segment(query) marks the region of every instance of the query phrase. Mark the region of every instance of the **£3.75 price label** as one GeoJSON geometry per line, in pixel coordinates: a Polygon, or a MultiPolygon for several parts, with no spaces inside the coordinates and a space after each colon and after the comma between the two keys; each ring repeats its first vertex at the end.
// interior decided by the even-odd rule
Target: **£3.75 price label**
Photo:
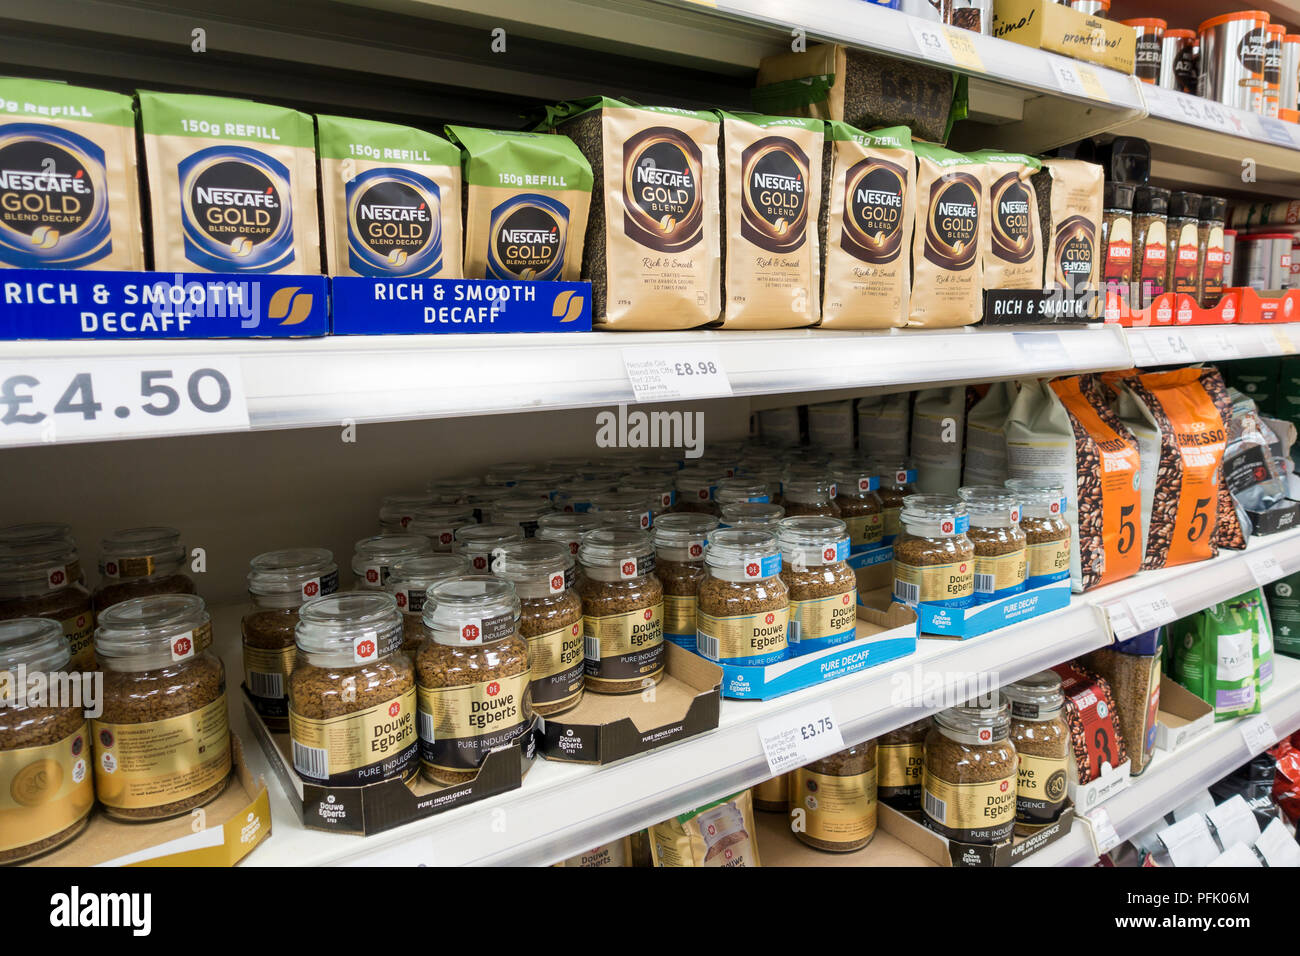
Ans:
{"type": "Polygon", "coordinates": [[[808,705],[758,724],[760,740],[772,774],[783,773],[845,748],[840,729],[833,716],[829,702],[821,702],[808,705]]]}
{"type": "Polygon", "coordinates": [[[162,358],[156,359],[68,359],[0,362],[0,446],[49,442],[248,429],[249,420],[238,358],[162,358]]]}

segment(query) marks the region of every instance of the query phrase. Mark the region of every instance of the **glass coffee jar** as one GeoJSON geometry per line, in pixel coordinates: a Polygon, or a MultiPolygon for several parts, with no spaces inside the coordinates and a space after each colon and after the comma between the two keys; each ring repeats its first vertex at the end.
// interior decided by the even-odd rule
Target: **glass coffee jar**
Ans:
{"type": "Polygon", "coordinates": [[[1000,692],[1010,711],[1009,738],[1018,756],[1018,772],[1015,820],[1015,834],[1022,836],[1031,835],[1057,820],[1063,811],[1067,793],[1068,774],[1071,768],[1071,741],[1069,728],[1062,716],[1064,700],[1060,678],[1048,669],[1004,686],[1000,692]]]}
{"type": "Polygon", "coordinates": [[[878,794],[880,802],[904,813],[919,814],[922,808],[922,773],[924,762],[924,744],[931,727],[931,719],[927,717],[907,724],[883,735],[878,739],[878,794]]]}
{"type": "Polygon", "coordinates": [[[967,536],[975,548],[975,600],[977,604],[995,601],[1023,592],[1026,586],[1027,536],[1020,526],[1021,513],[1019,497],[1013,491],[997,486],[966,486],[958,489],[959,496],[966,505],[969,518],[967,536]]]}
{"type": "Polygon", "coordinates": [[[655,562],[653,540],[648,532],[602,528],[586,533],[580,547],[577,587],[583,603],[586,689],[611,694],[636,692],[661,681],[664,675],[664,589],[654,572],[655,562]]]}
{"type": "Polygon", "coordinates": [[[719,527],[748,526],[759,526],[768,527],[774,530],[779,521],[785,517],[785,509],[779,504],[750,503],[738,502],[720,505],[719,527]]]}
{"type": "Polygon", "coordinates": [[[301,605],[296,635],[298,659],[290,680],[290,730],[294,768],[304,781],[323,786],[360,786],[392,779],[410,780],[418,770],[417,717],[415,671],[409,655],[401,652],[403,634],[400,615],[393,595],[380,591],[352,591],[316,598],[301,605]]]}
{"type": "Polygon", "coordinates": [[[524,530],[519,525],[493,522],[479,525],[467,525],[457,530],[455,543],[453,547],[454,553],[461,555],[468,561],[474,574],[487,574],[491,572],[496,553],[504,544],[525,540],[524,530]]]}
{"type": "Polygon", "coordinates": [[[248,591],[253,607],[241,620],[244,684],[256,711],[272,731],[288,730],[289,697],[288,689],[297,654],[295,640],[299,609],[306,600],[336,592],[339,587],[339,570],[330,550],[305,548],[266,552],[251,559],[248,577],[248,591]]]}
{"type": "Polygon", "coordinates": [[[557,486],[553,499],[553,504],[557,510],[566,513],[585,513],[590,511],[592,501],[596,496],[614,491],[616,486],[616,481],[577,479],[557,486]]]}
{"type": "Polygon", "coordinates": [[[681,513],[661,516],[653,531],[656,562],[655,573],[662,585],[664,594],[664,638],[694,653],[697,639],[696,618],[698,589],[706,574],[704,560],[709,535],[718,528],[718,520],[710,515],[681,513]]]}
{"type": "Polygon", "coordinates": [[[575,558],[578,554],[582,536],[587,532],[602,526],[601,518],[589,513],[572,513],[560,512],[542,516],[539,520],[536,537],[542,540],[556,541],[564,544],[575,558]]]}
{"type": "Polygon", "coordinates": [[[969,608],[974,602],[974,545],[966,535],[969,525],[966,505],[956,497],[940,495],[911,495],[906,498],[900,516],[901,532],[894,544],[894,600],[914,607],[922,603],[954,608],[969,608]]]}
{"type": "Polygon", "coordinates": [[[544,717],[569,711],[581,701],[584,689],[584,649],[582,600],[572,589],[574,558],[564,544],[554,541],[533,540],[503,545],[493,573],[513,584],[520,603],[519,635],[527,644],[530,669],[530,692],[534,711],[544,717]]]}
{"type": "Polygon", "coordinates": [[[908,461],[878,461],[871,464],[871,469],[875,472],[879,482],[877,492],[882,504],[882,544],[892,544],[901,532],[901,513],[904,499],[908,496],[916,494],[915,485],[917,478],[916,468],[908,461]]]}
{"type": "Polygon", "coordinates": [[[180,539],[180,532],[173,528],[157,526],[118,530],[101,540],[99,566],[102,582],[92,597],[96,613],[123,600],[157,594],[194,594],[196,589],[193,580],[182,571],[186,553],[180,539]]]}
{"type": "Polygon", "coordinates": [[[1020,526],[1026,536],[1026,588],[1030,589],[1069,579],[1072,531],[1066,519],[1066,497],[1062,485],[1030,479],[1008,479],[1005,484],[1018,498],[1021,504],[1020,526]]]}
{"type": "Polygon", "coordinates": [[[590,513],[598,515],[604,527],[617,527],[643,531],[648,531],[652,527],[654,502],[648,492],[625,492],[609,492],[596,496],[592,499],[590,513]]]}
{"type": "Polygon", "coordinates": [[[699,588],[697,599],[697,652],[710,660],[738,666],[760,666],[778,662],[789,657],[788,630],[790,610],[789,591],[782,577],[781,550],[777,535],[768,530],[731,528],[713,532],[705,554],[706,575],[699,588]]]}
{"type": "Polygon", "coordinates": [[[427,505],[414,509],[405,528],[406,533],[426,537],[433,551],[439,553],[452,553],[456,531],[464,526],[476,523],[472,510],[468,505],[446,504],[427,505]]]}
{"type": "Polygon", "coordinates": [[[104,677],[102,714],[92,722],[96,797],[108,815],[125,820],[154,820],[180,815],[214,800],[224,789],[232,767],[224,666],[211,651],[212,625],[203,600],[195,595],[161,594],[118,602],[100,613],[95,638],[95,655],[104,677]]]}
{"type": "Polygon", "coordinates": [[[837,493],[835,501],[840,510],[840,516],[847,525],[850,541],[850,553],[856,554],[881,545],[884,533],[884,505],[878,492],[879,480],[868,463],[846,459],[832,460],[830,466],[837,493]]]}
{"type": "Polygon", "coordinates": [[[404,559],[433,553],[433,547],[428,538],[422,535],[407,533],[396,533],[373,536],[356,541],[351,567],[356,577],[356,588],[363,590],[382,591],[387,583],[393,566],[404,559]]]}
{"type": "Polygon", "coordinates": [[[1006,703],[987,706],[961,706],[938,712],[926,740],[922,785],[924,823],[950,840],[978,844],[1000,844],[1012,838],[1016,812],[1018,754],[1008,737],[1010,718],[1006,703]]]}
{"type": "Polygon", "coordinates": [[[28,617],[48,618],[58,623],[69,643],[72,669],[87,670],[94,667],[93,645],[94,617],[91,596],[84,583],[75,546],[66,540],[51,539],[20,544],[0,545],[0,620],[28,617]]]}
{"type": "Polygon", "coordinates": [[[703,469],[697,465],[681,469],[675,477],[676,502],[673,509],[677,512],[702,513],[717,517],[719,513],[719,507],[715,498],[718,485],[726,476],[715,471],[703,469]]]}
{"type": "Polygon", "coordinates": [[[463,555],[436,553],[435,554],[403,559],[392,567],[386,590],[393,594],[402,617],[403,631],[402,650],[413,655],[427,635],[423,625],[423,609],[428,589],[435,584],[453,577],[472,573],[469,562],[463,555]]]}
{"type": "Polygon", "coordinates": [[[415,512],[421,508],[430,507],[437,503],[433,495],[429,493],[423,494],[402,494],[385,496],[382,500],[379,515],[380,533],[401,533],[406,531],[407,527],[415,512]]]}
{"type": "Polygon", "coordinates": [[[511,497],[504,498],[494,503],[490,510],[492,523],[498,525],[518,526],[526,539],[532,537],[536,534],[539,519],[555,510],[547,496],[536,496],[530,497],[517,494],[511,497]]]}
{"type": "Polygon", "coordinates": [[[85,829],[94,800],[90,761],[91,737],[87,720],[81,707],[49,706],[59,701],[26,697],[26,682],[18,673],[57,673],[70,669],[69,644],[58,622],[47,618],[17,618],[0,622],[0,674],[6,675],[2,683],[12,690],[0,696],[0,818],[0,865],[28,859],[67,843],[85,829]]]}
{"type": "Polygon", "coordinates": [[[771,503],[771,489],[765,481],[750,477],[734,477],[720,480],[714,497],[720,507],[735,503],[771,503]]]}
{"type": "Polygon", "coordinates": [[[841,514],[840,509],[836,501],[838,490],[836,484],[828,474],[822,473],[816,476],[803,476],[788,472],[782,483],[782,503],[787,517],[805,515],[840,518],[841,514]]]}
{"type": "Polygon", "coordinates": [[[850,852],[870,844],[876,830],[878,785],[876,740],[868,740],[792,771],[789,786],[790,809],[804,811],[804,827],[795,831],[796,838],[818,849],[836,852],[850,852]]]}
{"type": "Polygon", "coordinates": [[[789,590],[790,610],[789,639],[791,656],[808,654],[854,640],[856,633],[857,598],[857,577],[847,563],[850,547],[847,527],[841,519],[812,516],[792,516],[780,521],[778,535],[783,565],[780,576],[789,590]]]}
{"type": "Polygon", "coordinates": [[[520,601],[511,582],[487,575],[471,575],[443,581],[429,590],[423,618],[430,637],[420,648],[416,660],[420,717],[420,762],[424,778],[446,786],[473,780],[490,752],[524,738],[521,752],[522,768],[526,773],[533,755],[527,736],[534,722],[530,690],[530,671],[527,645],[519,635],[520,601]]]}
{"type": "Polygon", "coordinates": [[[677,472],[675,466],[670,474],[660,471],[641,469],[626,475],[618,484],[617,490],[624,492],[636,492],[647,496],[651,503],[652,518],[657,519],[661,515],[672,510],[675,500],[675,490],[673,478],[677,472]]]}

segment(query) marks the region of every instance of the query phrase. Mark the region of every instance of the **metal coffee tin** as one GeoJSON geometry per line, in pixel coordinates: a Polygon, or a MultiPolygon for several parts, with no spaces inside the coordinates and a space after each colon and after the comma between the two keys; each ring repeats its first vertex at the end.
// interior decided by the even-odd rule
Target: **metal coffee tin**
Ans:
{"type": "Polygon", "coordinates": [[[1260,113],[1264,111],[1265,88],[1264,68],[1267,55],[1269,14],[1262,11],[1240,11],[1205,20],[1199,27],[1200,53],[1199,95],[1231,107],[1260,113]]]}
{"type": "Polygon", "coordinates": [[[1066,0],[1065,5],[1087,15],[1103,18],[1109,18],[1109,12],[1111,4],[1110,0],[1066,0]]]}
{"type": "Polygon", "coordinates": [[[1292,244],[1295,237],[1289,233],[1258,233],[1239,237],[1240,263],[1236,271],[1235,281],[1240,285],[1249,286],[1259,291],[1269,291],[1289,288],[1290,281],[1292,244]]]}
{"type": "Polygon", "coordinates": [[[1145,83],[1157,84],[1160,78],[1162,59],[1162,44],[1167,25],[1166,20],[1155,18],[1142,18],[1119,21],[1123,25],[1133,28],[1136,34],[1135,57],[1135,75],[1145,83]]]}
{"type": "Polygon", "coordinates": [[[1279,119],[1300,124],[1300,35],[1286,33],[1282,38],[1279,97],[1279,119]]]}
{"type": "Polygon", "coordinates": [[[1197,91],[1199,67],[1198,60],[1198,37],[1194,31],[1186,29],[1167,29],[1164,33],[1161,46],[1160,70],[1158,84],[1162,87],[1194,95],[1197,91]]]}
{"type": "Polygon", "coordinates": [[[1266,29],[1268,36],[1265,59],[1264,74],[1265,82],[1263,115],[1276,119],[1279,114],[1282,44],[1286,30],[1284,26],[1270,24],[1266,29]]]}
{"type": "Polygon", "coordinates": [[[1223,283],[1224,289],[1242,284],[1236,280],[1234,273],[1236,250],[1237,230],[1224,229],[1224,270],[1223,283]]]}

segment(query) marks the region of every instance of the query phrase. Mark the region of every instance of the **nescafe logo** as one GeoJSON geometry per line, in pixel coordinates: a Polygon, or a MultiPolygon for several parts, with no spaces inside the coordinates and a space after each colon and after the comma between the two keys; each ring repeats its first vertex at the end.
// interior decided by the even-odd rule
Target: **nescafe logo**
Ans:
{"type": "Polygon", "coordinates": [[[996,181],[991,190],[991,204],[993,219],[993,251],[998,258],[1011,263],[1023,263],[1031,259],[1035,252],[1032,230],[1032,216],[1036,215],[1036,209],[1028,185],[1021,180],[1018,172],[1013,171],[1006,174],[996,181]]]}
{"type": "Polygon", "coordinates": [[[1065,288],[1075,291],[1081,291],[1091,278],[1094,266],[1095,246],[1093,224],[1083,216],[1071,216],[1058,226],[1056,249],[1056,271],[1058,283],[1065,288]]]}
{"type": "Polygon", "coordinates": [[[236,257],[247,257],[258,244],[273,236],[281,223],[284,201],[279,186],[261,168],[233,159],[210,164],[190,181],[186,199],[192,220],[203,233],[216,242],[227,247],[230,254],[236,257]]]}
{"type": "Polygon", "coordinates": [[[0,146],[0,224],[27,238],[30,245],[42,249],[54,249],[64,238],[85,227],[95,212],[97,193],[87,161],[73,152],[43,140],[21,139],[0,146]]]}
{"type": "Polygon", "coordinates": [[[1269,43],[1267,31],[1261,27],[1250,31],[1242,37],[1237,46],[1236,55],[1239,62],[1244,69],[1254,74],[1262,74],[1265,67],[1269,43]]]}
{"type": "Polygon", "coordinates": [[[431,238],[433,213],[430,199],[408,184],[392,180],[381,180],[369,185],[359,196],[353,208],[353,223],[357,236],[373,253],[393,266],[403,266],[411,256],[420,253],[431,238]]]}
{"type": "Polygon", "coordinates": [[[697,144],[680,130],[653,126],[629,138],[623,148],[623,167],[624,229],[629,238],[650,248],[663,252],[681,251],[698,244],[703,236],[702,154],[697,144]]]}
{"type": "Polygon", "coordinates": [[[521,204],[497,223],[490,238],[495,261],[515,279],[535,279],[549,271],[562,256],[564,245],[564,221],[550,210],[534,204],[521,204]]]}
{"type": "Polygon", "coordinates": [[[904,167],[879,159],[867,159],[848,169],[845,178],[844,211],[840,244],[843,251],[862,261],[877,264],[889,263],[899,256],[903,247],[903,224],[909,173],[904,167]]]}
{"type": "Polygon", "coordinates": [[[745,239],[770,252],[788,252],[803,246],[807,229],[809,161],[805,153],[792,141],[784,137],[772,136],[760,140],[742,152],[741,165],[743,179],[741,233],[745,239]]]}
{"type": "Polygon", "coordinates": [[[978,239],[980,223],[980,182],[972,174],[961,172],[946,173],[931,189],[931,200],[926,225],[924,255],[927,260],[947,270],[956,271],[966,269],[974,263],[978,252],[978,239]]]}

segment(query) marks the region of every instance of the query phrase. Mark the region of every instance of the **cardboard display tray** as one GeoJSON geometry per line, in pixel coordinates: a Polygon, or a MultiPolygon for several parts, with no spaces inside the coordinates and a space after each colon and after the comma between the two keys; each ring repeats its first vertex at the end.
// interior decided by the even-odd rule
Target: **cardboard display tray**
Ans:
{"type": "Polygon", "coordinates": [[[848,852],[823,851],[808,845],[797,839],[790,829],[788,819],[785,814],[755,810],[759,857],[763,867],[934,867],[941,865],[879,826],[870,843],[861,849],[848,852]]]}
{"type": "Polygon", "coordinates": [[[960,609],[921,604],[918,609],[918,626],[921,636],[927,638],[967,639],[1068,606],[1071,599],[1070,583],[1068,579],[1024,591],[1001,599],[960,609]]]}
{"type": "Polygon", "coordinates": [[[1010,866],[1060,839],[1070,831],[1075,817],[1074,805],[1067,801],[1065,808],[1057,821],[1029,837],[1015,837],[1011,840],[997,845],[968,844],[950,840],[930,829],[918,820],[882,804],[878,808],[878,827],[940,867],[971,867],[1010,866]]]}
{"type": "Polygon", "coordinates": [[[1134,73],[1136,53],[1136,30],[1104,17],[1089,15],[1050,0],[995,0],[992,29],[993,36],[1021,44],[1054,52],[1130,74],[1134,73]]]}
{"type": "Polygon", "coordinates": [[[1156,747],[1166,751],[1175,751],[1214,727],[1214,712],[1212,706],[1171,678],[1161,675],[1160,700],[1156,729],[1156,747]]]}
{"type": "Polygon", "coordinates": [[[252,775],[245,762],[240,737],[231,734],[233,769],[225,790],[211,803],[174,818],[153,822],[126,822],[115,820],[96,808],[85,831],[66,845],[29,861],[25,865],[78,867],[99,865],[198,866],[230,867],[241,860],[272,833],[269,798],[265,781],[252,775]]]}
{"type": "Polygon", "coordinates": [[[666,672],[662,682],[642,692],[623,695],[598,694],[588,690],[579,704],[570,711],[547,718],[538,718],[537,749],[548,759],[593,764],[605,764],[661,747],[717,728],[720,714],[719,692],[723,671],[718,665],[665,640],[666,672]]]}
{"type": "Polygon", "coordinates": [[[469,803],[518,788],[523,780],[525,760],[531,760],[533,752],[533,733],[525,733],[510,746],[489,753],[473,780],[444,788],[428,782],[418,775],[409,784],[396,779],[356,787],[324,786],[304,781],[293,768],[291,744],[288,733],[271,731],[256,711],[245,687],[244,702],[246,716],[289,801],[298,811],[304,828],[368,836],[469,803]]]}

